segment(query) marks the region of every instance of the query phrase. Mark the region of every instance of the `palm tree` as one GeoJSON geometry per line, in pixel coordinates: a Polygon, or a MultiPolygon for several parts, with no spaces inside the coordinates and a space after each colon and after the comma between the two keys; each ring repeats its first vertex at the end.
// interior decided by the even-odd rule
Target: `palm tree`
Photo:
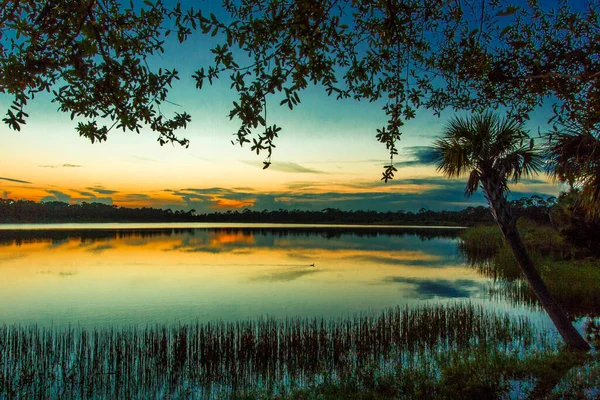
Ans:
{"type": "Polygon", "coordinates": [[[600,132],[587,124],[583,124],[576,121],[568,121],[560,125],[560,129],[549,135],[549,140],[546,149],[546,156],[549,161],[547,165],[547,171],[557,180],[568,183],[578,194],[579,202],[587,212],[588,216],[594,218],[600,218],[600,132]]]}
{"type": "Polygon", "coordinates": [[[589,346],[573,326],[559,304],[553,297],[532,262],[520,237],[513,214],[507,199],[508,181],[518,182],[520,178],[537,173],[543,165],[541,156],[533,149],[533,141],[524,130],[523,124],[511,119],[502,119],[490,112],[466,118],[454,117],[446,127],[442,137],[435,142],[433,146],[439,171],[448,177],[469,176],[465,191],[466,195],[471,195],[481,187],[489,204],[491,212],[523,273],[527,281],[568,346],[573,349],[582,350],[589,350],[589,346]]]}

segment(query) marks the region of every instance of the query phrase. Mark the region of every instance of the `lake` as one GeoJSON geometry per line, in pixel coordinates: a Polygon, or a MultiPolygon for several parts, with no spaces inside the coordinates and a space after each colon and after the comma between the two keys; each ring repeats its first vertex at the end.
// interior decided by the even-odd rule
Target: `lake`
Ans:
{"type": "Polygon", "coordinates": [[[381,310],[395,306],[441,303],[472,302],[491,308],[532,317],[544,326],[549,326],[547,318],[537,309],[507,301],[490,293],[496,282],[466,265],[458,249],[458,228],[424,228],[412,227],[252,224],[67,224],[63,225],[3,225],[0,232],[0,324],[32,324],[59,327],[80,325],[86,327],[138,326],[195,322],[248,320],[260,317],[341,317],[381,310]]]}

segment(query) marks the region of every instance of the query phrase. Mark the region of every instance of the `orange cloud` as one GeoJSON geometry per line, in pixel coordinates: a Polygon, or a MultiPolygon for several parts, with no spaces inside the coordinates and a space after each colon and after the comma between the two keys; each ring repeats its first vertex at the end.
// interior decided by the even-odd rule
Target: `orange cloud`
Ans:
{"type": "Polygon", "coordinates": [[[229,199],[223,198],[220,198],[213,200],[217,203],[209,207],[214,209],[225,208],[230,208],[241,209],[247,207],[251,207],[255,204],[255,199],[241,200],[229,199]]]}

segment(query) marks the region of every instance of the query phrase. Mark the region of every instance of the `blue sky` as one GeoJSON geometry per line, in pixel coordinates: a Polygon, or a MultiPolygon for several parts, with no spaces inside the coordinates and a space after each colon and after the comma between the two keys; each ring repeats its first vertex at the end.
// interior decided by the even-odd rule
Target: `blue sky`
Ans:
{"type": "MultiPolygon", "coordinates": [[[[149,60],[151,68],[177,68],[182,78],[170,93],[169,100],[182,106],[164,106],[166,112],[186,110],[192,117],[192,123],[181,134],[191,141],[189,149],[169,145],[161,147],[156,141],[157,134],[146,128],[139,134],[112,130],[107,142],[93,144],[78,136],[68,115],[57,112],[57,107],[48,95],[40,95],[26,110],[31,116],[20,132],[10,130],[4,123],[0,127],[3,145],[0,149],[0,195],[4,198],[39,200],[58,200],[70,202],[95,201],[123,206],[148,206],[208,212],[247,208],[260,209],[306,209],[319,210],[327,207],[384,211],[430,209],[460,209],[470,205],[486,204],[480,192],[468,200],[464,195],[464,180],[446,180],[436,171],[428,147],[454,114],[448,111],[437,117],[426,110],[420,110],[416,119],[409,121],[405,127],[396,164],[399,170],[395,180],[386,184],[380,181],[382,166],[389,160],[385,147],[375,140],[376,129],[386,124],[386,117],[381,110],[382,104],[330,99],[321,87],[311,87],[301,94],[302,102],[293,112],[273,101],[269,107],[269,121],[283,127],[269,170],[262,170],[263,156],[230,144],[238,125],[227,117],[235,96],[226,79],[200,91],[195,89],[192,72],[210,63],[210,50],[215,40],[198,35],[179,47],[173,39],[167,43],[165,55],[149,60]]],[[[541,176],[512,187],[514,197],[533,194],[557,195],[560,188],[541,176]]],[[[540,110],[534,114],[528,127],[535,134],[548,118],[547,111],[540,110]]],[[[9,98],[0,94],[0,104],[8,104],[9,98]]],[[[213,2],[202,2],[201,7],[215,7],[213,2]]]]}

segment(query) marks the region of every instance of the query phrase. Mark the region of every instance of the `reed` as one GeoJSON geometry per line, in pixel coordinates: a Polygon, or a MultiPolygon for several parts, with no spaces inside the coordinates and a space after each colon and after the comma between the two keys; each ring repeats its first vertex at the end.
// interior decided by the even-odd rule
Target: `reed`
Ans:
{"type": "Polygon", "coordinates": [[[471,264],[475,264],[487,260],[491,258],[505,245],[500,231],[497,226],[478,226],[478,227],[466,229],[460,233],[460,239],[458,245],[459,248],[465,257],[467,262],[471,264]]]}
{"type": "Polygon", "coordinates": [[[335,380],[376,366],[383,371],[422,362],[428,357],[443,351],[466,349],[476,346],[485,346],[507,350],[521,349],[535,342],[535,333],[527,319],[489,311],[477,305],[457,303],[449,305],[425,305],[416,308],[398,307],[382,311],[332,320],[296,318],[279,319],[265,318],[252,321],[228,322],[135,328],[90,330],[83,328],[54,329],[35,326],[0,326],[0,398],[87,398],[226,397],[249,390],[278,394],[283,394],[295,387],[303,387],[326,380],[335,380]]]}
{"type": "MultiPolygon", "coordinates": [[[[533,261],[552,294],[557,298],[571,317],[600,317],[600,258],[577,258],[578,250],[570,247],[552,227],[540,226],[523,219],[519,224],[519,229],[533,261]]],[[[491,289],[492,295],[522,305],[536,306],[537,302],[535,295],[523,280],[522,273],[509,247],[503,243],[500,231],[496,227],[484,226],[465,230],[461,234],[459,248],[467,263],[485,276],[492,278],[495,282],[491,289]]]]}

